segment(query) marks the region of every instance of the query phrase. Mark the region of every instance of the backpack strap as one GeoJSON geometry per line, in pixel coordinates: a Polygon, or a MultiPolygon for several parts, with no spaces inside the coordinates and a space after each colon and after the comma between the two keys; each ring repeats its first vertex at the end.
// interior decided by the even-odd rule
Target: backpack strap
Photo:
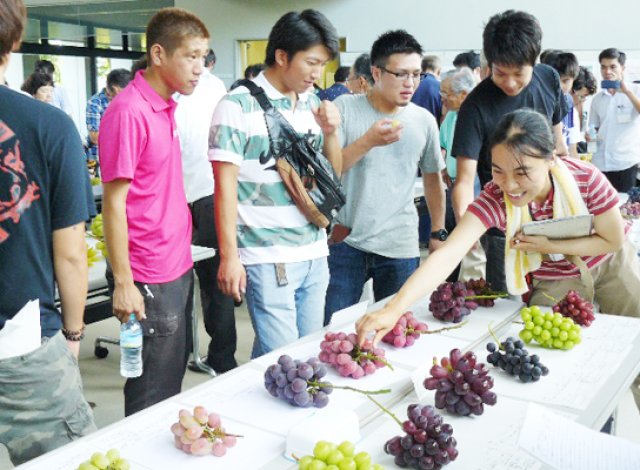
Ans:
{"type": "Polygon", "coordinates": [[[243,79],[239,81],[238,85],[246,87],[249,91],[252,96],[256,99],[264,111],[266,112],[273,108],[273,107],[266,94],[263,88],[258,86],[252,81],[248,79],[243,79]]]}

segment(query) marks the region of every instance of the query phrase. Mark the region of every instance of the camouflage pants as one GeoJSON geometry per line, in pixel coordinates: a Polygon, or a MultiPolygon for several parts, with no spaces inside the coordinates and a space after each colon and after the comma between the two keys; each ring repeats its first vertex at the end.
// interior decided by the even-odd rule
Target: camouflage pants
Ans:
{"type": "Polygon", "coordinates": [[[91,410],[83,395],[81,380],[77,362],[70,351],[62,334],[58,332],[54,337],[43,338],[41,347],[26,355],[0,360],[0,443],[5,445],[8,449],[10,457],[14,465],[18,465],[96,430],[91,410]]]}

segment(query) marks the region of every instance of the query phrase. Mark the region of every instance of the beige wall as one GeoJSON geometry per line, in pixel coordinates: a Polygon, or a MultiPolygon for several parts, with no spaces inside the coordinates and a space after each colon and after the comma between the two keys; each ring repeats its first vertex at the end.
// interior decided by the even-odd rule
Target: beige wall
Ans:
{"type": "MultiPolygon", "coordinates": [[[[338,29],[339,35],[347,38],[347,51],[359,52],[368,50],[371,44],[380,33],[388,29],[403,28],[416,36],[426,50],[441,55],[446,66],[459,51],[473,48],[479,50],[481,46],[481,35],[484,24],[492,14],[514,7],[517,3],[510,0],[394,0],[176,0],[175,5],[194,12],[204,20],[212,34],[212,45],[218,57],[217,74],[229,84],[240,74],[236,40],[242,39],[266,39],[273,23],[286,11],[316,8],[325,14],[338,29]]],[[[627,0],[609,0],[606,8],[597,8],[595,0],[538,0],[518,3],[540,19],[544,32],[543,47],[566,49],[576,52],[582,61],[597,61],[597,50],[615,46],[627,51],[632,59],[640,61],[640,43],[637,26],[640,15],[640,3],[627,0]]]]}

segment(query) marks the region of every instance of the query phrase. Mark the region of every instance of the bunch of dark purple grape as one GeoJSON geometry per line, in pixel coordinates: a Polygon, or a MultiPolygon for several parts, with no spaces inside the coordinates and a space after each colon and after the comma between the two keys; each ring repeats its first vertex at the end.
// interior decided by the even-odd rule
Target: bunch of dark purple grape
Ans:
{"type": "Polygon", "coordinates": [[[434,364],[430,371],[431,377],[426,378],[423,384],[427,390],[436,390],[435,399],[435,406],[440,409],[446,409],[453,414],[465,416],[482,414],[484,410],[484,405],[493,406],[497,400],[496,394],[490,390],[494,385],[493,378],[489,375],[489,371],[485,364],[477,362],[476,355],[471,351],[464,354],[458,349],[452,349],[448,357],[442,358],[439,365],[434,357],[434,364]]]}
{"type": "Polygon", "coordinates": [[[524,343],[520,340],[516,340],[512,337],[508,337],[506,341],[498,344],[491,342],[486,346],[489,353],[487,357],[487,362],[502,369],[510,375],[518,377],[523,382],[534,382],[539,380],[541,376],[545,376],[549,373],[549,369],[540,362],[539,356],[535,354],[529,355],[528,351],[524,348],[524,343]]]}
{"type": "Polygon", "coordinates": [[[429,309],[437,319],[447,322],[459,323],[465,316],[478,307],[478,303],[472,298],[475,294],[472,290],[468,290],[463,282],[444,282],[431,294],[430,300],[429,309]]]}
{"type": "Polygon", "coordinates": [[[264,376],[265,387],[270,394],[285,401],[294,406],[303,407],[313,407],[322,408],[328,404],[329,396],[333,390],[333,385],[329,382],[319,380],[327,374],[327,368],[318,358],[312,357],[307,361],[293,360],[289,355],[281,355],[276,364],[270,365],[266,370],[264,376]]]}
{"type": "Polygon", "coordinates": [[[508,293],[497,292],[493,290],[491,284],[483,278],[471,279],[465,282],[466,289],[473,292],[474,300],[480,307],[494,307],[496,298],[501,297],[506,297],[508,293]]]}
{"type": "Polygon", "coordinates": [[[442,416],[438,414],[432,406],[428,405],[423,407],[418,404],[410,404],[407,410],[408,419],[402,423],[403,432],[407,433],[403,436],[395,436],[386,443],[384,449],[386,453],[394,456],[394,463],[401,468],[412,468],[426,470],[438,470],[457,458],[458,454],[456,439],[452,436],[453,430],[451,425],[443,422],[442,416]]]}
{"type": "Polygon", "coordinates": [[[635,203],[640,202],[640,187],[636,186],[637,187],[633,187],[627,192],[628,196],[628,202],[635,203]]]}

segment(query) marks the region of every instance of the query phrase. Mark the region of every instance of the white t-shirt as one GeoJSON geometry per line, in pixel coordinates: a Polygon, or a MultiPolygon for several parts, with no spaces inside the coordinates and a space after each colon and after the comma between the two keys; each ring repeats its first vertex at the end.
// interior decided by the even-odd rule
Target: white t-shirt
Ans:
{"type": "Polygon", "coordinates": [[[188,203],[191,203],[214,193],[214,182],[212,168],[208,158],[208,143],[211,120],[215,109],[218,103],[226,93],[226,89],[222,80],[206,71],[202,75],[192,95],[184,95],[176,94],[174,98],[178,104],[175,115],[180,140],[184,185],[188,203]]]}
{"type": "MultiPolygon", "coordinates": [[[[592,163],[602,171],[612,172],[625,170],[640,162],[640,114],[626,95],[618,90],[613,96],[607,90],[603,90],[593,98],[590,111],[589,124],[598,128],[597,150],[593,156],[592,163]]],[[[640,84],[627,84],[634,94],[640,98],[640,84]]]]}

